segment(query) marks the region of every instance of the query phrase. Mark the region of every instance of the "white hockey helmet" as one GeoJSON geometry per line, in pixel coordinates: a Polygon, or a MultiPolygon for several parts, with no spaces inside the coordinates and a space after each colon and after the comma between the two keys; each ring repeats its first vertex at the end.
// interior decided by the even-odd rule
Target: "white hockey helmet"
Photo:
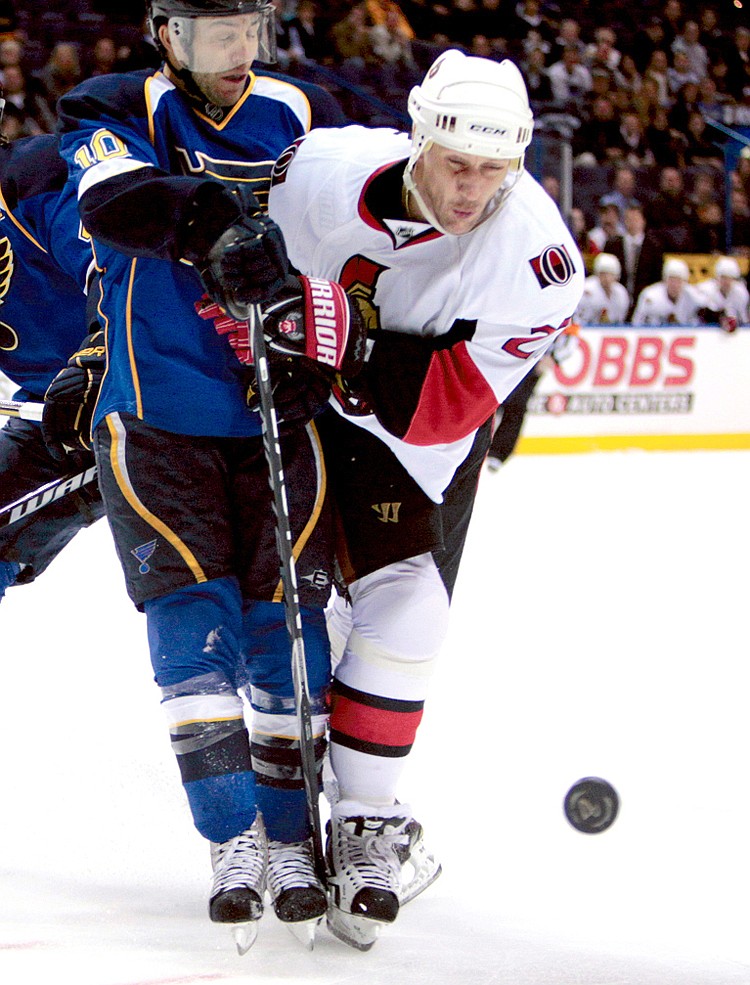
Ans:
{"type": "Polygon", "coordinates": [[[607,273],[613,274],[618,281],[621,276],[621,265],[619,259],[612,254],[606,253],[600,253],[595,258],[593,264],[593,270],[594,274],[607,273]]]}
{"type": "Polygon", "coordinates": [[[724,276],[734,279],[739,279],[741,275],[739,264],[735,258],[723,256],[717,259],[714,266],[714,277],[718,278],[724,276]]]}
{"type": "Polygon", "coordinates": [[[413,123],[413,140],[417,156],[430,139],[451,149],[480,156],[509,160],[521,160],[531,140],[533,129],[533,118],[523,77],[517,66],[507,59],[499,63],[485,58],[465,55],[456,49],[450,49],[439,56],[427,73],[422,83],[411,90],[408,101],[408,110],[413,123]]]}
{"type": "Polygon", "coordinates": [[[499,63],[485,58],[466,55],[455,49],[449,49],[439,56],[428,71],[422,83],[411,90],[408,101],[408,111],[413,123],[411,152],[404,174],[404,184],[417,201],[424,216],[438,229],[444,232],[416,187],[413,176],[414,166],[421,155],[433,142],[461,153],[512,161],[509,176],[486,216],[498,210],[523,171],[524,154],[531,141],[534,122],[523,77],[516,65],[506,59],[499,63]]]}
{"type": "Polygon", "coordinates": [[[685,261],[673,257],[666,260],[663,265],[662,274],[662,279],[665,280],[669,277],[678,277],[687,282],[690,278],[689,267],[685,261]]]}

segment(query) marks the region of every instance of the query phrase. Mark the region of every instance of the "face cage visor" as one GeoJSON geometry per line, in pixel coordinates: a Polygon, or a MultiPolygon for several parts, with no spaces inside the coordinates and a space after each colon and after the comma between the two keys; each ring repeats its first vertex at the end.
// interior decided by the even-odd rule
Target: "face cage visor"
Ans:
{"type": "Polygon", "coordinates": [[[270,63],[276,61],[276,39],[273,7],[269,6],[257,12],[224,16],[170,17],[167,22],[168,38],[179,66],[193,74],[221,74],[257,60],[270,63]]]}

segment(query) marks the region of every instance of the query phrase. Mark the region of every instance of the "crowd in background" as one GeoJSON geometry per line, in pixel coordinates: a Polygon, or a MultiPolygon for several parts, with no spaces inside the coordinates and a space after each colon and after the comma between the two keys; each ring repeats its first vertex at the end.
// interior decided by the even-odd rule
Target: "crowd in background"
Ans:
{"type": "MultiPolygon", "coordinates": [[[[742,155],[725,177],[724,132],[709,121],[750,124],[750,29],[740,0],[691,3],[686,0],[645,0],[640,4],[579,2],[571,9],[550,0],[364,0],[358,4],[338,0],[275,0],[280,70],[318,82],[335,92],[352,121],[405,128],[407,94],[441,50],[454,45],[486,58],[513,58],[524,74],[538,122],[564,114],[571,124],[574,173],[572,213],[567,217],[587,258],[601,252],[606,240],[625,233],[626,207],[639,204],[650,236],[661,251],[725,253],[729,227],[732,252],[750,256],[750,156],[742,155]]],[[[141,0],[0,0],[0,75],[6,100],[2,130],[9,139],[54,129],[57,98],[81,80],[92,75],[158,65],[159,58],[149,36],[141,0]]],[[[559,176],[553,169],[541,175],[549,192],[559,200],[559,176]]]]}

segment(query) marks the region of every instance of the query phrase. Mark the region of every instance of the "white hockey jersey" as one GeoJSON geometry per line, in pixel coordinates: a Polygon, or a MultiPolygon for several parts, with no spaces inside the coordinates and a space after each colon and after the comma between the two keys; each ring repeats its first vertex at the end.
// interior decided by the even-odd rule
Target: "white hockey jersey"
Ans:
{"type": "Polygon", "coordinates": [[[626,319],[630,304],[630,297],[627,290],[622,283],[616,281],[612,284],[609,294],[605,290],[598,276],[593,275],[586,278],[584,285],[582,298],[575,315],[576,322],[582,325],[623,324],[626,319]]]}
{"type": "Polygon", "coordinates": [[[643,289],[640,294],[631,320],[633,325],[657,326],[670,325],[694,326],[700,323],[698,312],[703,303],[695,288],[690,285],[685,285],[676,303],[668,297],[666,285],[662,280],[643,289]]]}
{"type": "Polygon", "coordinates": [[[401,436],[389,432],[375,413],[349,418],[384,441],[435,503],[472,446],[475,433],[545,352],[570,321],[580,299],[584,277],[582,259],[554,203],[531,176],[524,173],[500,210],[465,236],[442,235],[425,223],[373,215],[368,206],[367,189],[375,178],[409,157],[410,137],[391,130],[354,127],[315,130],[299,141],[276,163],[268,210],[283,230],[290,259],[301,272],[338,281],[365,306],[375,348],[379,329],[437,339],[460,327],[460,341],[434,351],[409,424],[401,436]]]}
{"type": "Polygon", "coordinates": [[[747,286],[741,281],[733,281],[726,295],[722,294],[718,279],[710,278],[697,284],[696,289],[701,298],[702,304],[707,308],[737,318],[739,324],[748,324],[749,316],[750,295],[747,286]]]}

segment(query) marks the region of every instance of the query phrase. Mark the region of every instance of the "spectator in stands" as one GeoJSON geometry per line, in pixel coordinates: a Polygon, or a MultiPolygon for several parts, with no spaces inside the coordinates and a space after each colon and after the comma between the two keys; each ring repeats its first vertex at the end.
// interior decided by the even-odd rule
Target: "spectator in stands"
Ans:
{"type": "Polygon", "coordinates": [[[676,168],[666,167],[660,171],[658,191],[647,205],[647,220],[650,227],[660,232],[665,251],[684,252],[689,251],[691,239],[691,225],[694,220],[694,215],[690,204],[686,197],[682,172],[676,168]]]}
{"type": "Polygon", "coordinates": [[[644,288],[659,278],[662,267],[663,255],[663,247],[661,239],[656,231],[648,229],[643,207],[639,205],[631,205],[626,208],[623,221],[624,233],[609,237],[604,244],[604,252],[614,254],[620,261],[623,273],[623,282],[631,298],[631,307],[644,288]]]}
{"type": "Polygon", "coordinates": [[[699,15],[699,40],[707,52],[709,65],[719,57],[725,57],[728,45],[727,38],[720,27],[718,10],[714,7],[706,6],[701,8],[699,15]]]}
{"type": "Polygon", "coordinates": [[[667,70],[667,82],[669,95],[674,98],[686,88],[688,84],[692,84],[694,88],[696,101],[698,96],[700,78],[690,65],[687,54],[683,51],[678,50],[673,53],[673,63],[667,70]]]}
{"type": "Polygon", "coordinates": [[[631,99],[640,89],[642,81],[642,77],[637,68],[635,60],[631,54],[623,53],[618,66],[614,74],[615,83],[618,89],[624,90],[631,99]]]}
{"type": "Polygon", "coordinates": [[[699,80],[708,73],[709,60],[707,51],[700,39],[700,28],[698,22],[694,20],[688,20],[684,23],[682,31],[671,45],[672,54],[683,53],[686,57],[688,66],[699,80]]]}
{"type": "Polygon", "coordinates": [[[521,66],[525,79],[530,101],[536,114],[544,111],[554,98],[551,84],[546,67],[546,56],[543,50],[537,46],[530,49],[526,56],[521,62],[521,66]]]}
{"type": "Polygon", "coordinates": [[[651,79],[655,81],[657,88],[659,105],[669,106],[671,102],[668,80],[669,59],[666,52],[662,49],[658,49],[653,52],[643,75],[645,85],[646,79],[651,79]]]}
{"type": "Polygon", "coordinates": [[[731,244],[732,248],[750,248],[750,196],[746,188],[741,185],[733,185],[730,194],[732,217],[732,233],[731,244]]]}
{"type": "Polygon", "coordinates": [[[593,275],[586,278],[582,297],[574,316],[574,321],[580,325],[623,324],[626,320],[631,304],[631,299],[626,289],[620,281],[621,273],[621,263],[617,257],[608,253],[600,253],[593,260],[593,275]]]}
{"type": "Polygon", "coordinates": [[[697,109],[689,114],[686,132],[686,145],[684,151],[684,158],[686,165],[691,166],[703,165],[722,169],[724,164],[722,152],[712,138],[702,113],[697,109]]]}
{"type": "Polygon", "coordinates": [[[371,23],[375,25],[384,23],[389,14],[395,14],[397,18],[400,32],[411,40],[416,36],[412,26],[409,22],[400,6],[395,0],[365,0],[366,7],[371,23]]]}
{"type": "Polygon", "coordinates": [[[718,200],[714,199],[700,202],[695,209],[695,222],[692,229],[692,240],[690,246],[690,252],[703,253],[718,253],[726,249],[726,233],[723,210],[718,200]]]}
{"type": "MultiPolygon", "coordinates": [[[[732,42],[727,49],[726,64],[726,86],[727,90],[737,102],[742,102],[746,95],[750,95],[750,28],[740,25],[735,29],[732,42]]],[[[713,76],[716,80],[716,65],[713,76]]],[[[717,85],[722,89],[717,78],[717,85]]]]}
{"type": "Polygon", "coordinates": [[[645,122],[652,119],[657,109],[663,108],[666,112],[667,103],[661,99],[658,80],[647,74],[642,77],[640,89],[632,96],[631,105],[638,113],[641,119],[645,122]]]}
{"type": "Polygon", "coordinates": [[[580,252],[585,255],[588,251],[588,227],[584,210],[578,206],[574,206],[571,210],[569,221],[569,229],[580,252]]]}
{"type": "Polygon", "coordinates": [[[600,197],[600,205],[615,205],[618,210],[619,221],[624,222],[625,211],[630,205],[640,205],[637,193],[637,179],[635,169],[631,166],[623,164],[616,166],[612,181],[612,190],[600,197]]]}
{"type": "Polygon", "coordinates": [[[692,186],[687,198],[693,209],[697,209],[700,205],[717,199],[716,172],[712,169],[703,169],[695,172],[693,176],[692,186]]]}
{"type": "Polygon", "coordinates": [[[689,285],[689,268],[685,261],[675,258],[669,258],[664,263],[661,280],[644,288],[638,297],[631,324],[648,326],[677,325],[693,326],[701,323],[698,313],[702,305],[700,296],[695,289],[689,285]]]}
{"type": "Polygon", "coordinates": [[[335,50],[335,59],[338,64],[343,65],[349,63],[363,70],[366,63],[374,63],[370,40],[370,22],[365,3],[357,3],[350,10],[347,15],[333,26],[331,34],[335,50]]]}
{"type": "Polygon", "coordinates": [[[666,42],[664,29],[661,18],[653,15],[635,35],[629,50],[639,72],[643,74],[649,65],[653,54],[656,50],[664,50],[666,42]]]}
{"type": "Polygon", "coordinates": [[[564,49],[561,59],[549,66],[548,75],[551,83],[554,101],[560,109],[574,114],[580,111],[585,96],[592,87],[592,80],[590,70],[582,63],[577,49],[573,46],[564,49]]]}
{"type": "Polygon", "coordinates": [[[321,23],[317,4],[312,0],[299,0],[295,16],[287,24],[289,43],[288,51],[290,63],[289,70],[296,64],[302,64],[307,61],[323,63],[328,59],[330,52],[325,25],[321,23]]]}
{"type": "Polygon", "coordinates": [[[597,68],[601,68],[612,74],[617,70],[621,59],[621,52],[615,47],[616,41],[615,32],[609,27],[604,26],[596,28],[594,35],[595,41],[586,47],[583,61],[592,72],[597,68]]]}
{"type": "Polygon", "coordinates": [[[404,28],[403,17],[398,10],[392,7],[386,11],[382,21],[373,25],[370,30],[370,35],[372,52],[380,66],[380,75],[384,83],[384,89],[389,92],[394,88],[409,89],[420,81],[422,74],[416,63],[412,50],[409,32],[404,28]]]}
{"type": "Polygon", "coordinates": [[[699,109],[699,100],[700,92],[698,84],[693,82],[688,82],[680,88],[669,111],[669,117],[670,125],[681,133],[686,132],[690,115],[699,109]]]}
{"type": "Polygon", "coordinates": [[[543,47],[542,41],[549,52],[557,32],[554,25],[543,12],[541,0],[518,0],[515,6],[513,15],[508,19],[507,28],[512,47],[520,56],[525,48],[525,42],[530,41],[530,46],[536,46],[543,47]]]}
{"type": "Polygon", "coordinates": [[[560,21],[559,31],[554,40],[553,53],[553,60],[557,60],[562,57],[562,53],[566,47],[576,47],[583,62],[587,46],[581,38],[581,26],[579,21],[573,18],[567,17],[560,21]]]}
{"type": "Polygon", "coordinates": [[[654,164],[661,169],[668,167],[680,168],[684,167],[684,160],[683,153],[686,142],[686,137],[670,125],[667,109],[658,105],[652,110],[649,124],[646,129],[646,140],[654,158],[654,164]]]}
{"type": "Polygon", "coordinates": [[[619,139],[613,149],[620,158],[632,167],[646,167],[654,164],[655,158],[649,146],[644,126],[638,114],[633,108],[620,113],[619,139]]]}
{"type": "Polygon", "coordinates": [[[611,98],[602,94],[593,100],[590,115],[575,132],[572,144],[575,164],[587,166],[610,163],[617,155],[617,148],[620,142],[619,128],[615,115],[615,107],[611,98]]]}
{"type": "Polygon", "coordinates": [[[39,73],[39,78],[43,86],[48,104],[54,113],[58,99],[79,83],[83,77],[78,48],[75,43],[60,40],[53,48],[47,63],[39,73]]]}
{"type": "Polygon", "coordinates": [[[666,0],[661,16],[665,35],[666,48],[670,49],[676,38],[681,34],[684,19],[681,0],[666,0]]]}
{"type": "Polygon", "coordinates": [[[30,136],[45,132],[50,133],[54,131],[56,124],[56,118],[38,84],[34,80],[28,81],[19,65],[6,65],[3,71],[3,86],[6,103],[6,112],[11,105],[17,113],[18,136],[30,136]]]}
{"type": "Polygon", "coordinates": [[[109,74],[115,71],[119,71],[117,47],[112,37],[108,35],[103,35],[96,40],[93,46],[87,51],[84,59],[83,70],[84,76],[88,78],[99,75],[109,74]]]}
{"type": "Polygon", "coordinates": [[[614,204],[600,204],[598,211],[598,221],[596,226],[589,230],[587,252],[592,253],[604,252],[605,243],[615,237],[622,235],[623,227],[620,222],[618,207],[614,204]]]}

